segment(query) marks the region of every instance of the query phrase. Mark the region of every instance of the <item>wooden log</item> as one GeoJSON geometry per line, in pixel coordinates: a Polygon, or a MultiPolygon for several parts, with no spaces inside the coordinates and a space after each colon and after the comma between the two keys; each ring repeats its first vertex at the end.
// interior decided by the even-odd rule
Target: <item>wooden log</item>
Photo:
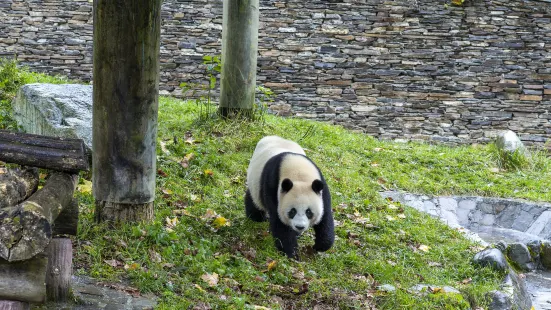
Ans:
{"type": "Polygon", "coordinates": [[[52,236],[52,225],[64,207],[70,203],[78,180],[78,175],[74,175],[56,172],[51,175],[47,180],[43,188],[39,190],[23,203],[11,208],[0,209],[0,251],[0,257],[11,262],[15,261],[26,260],[43,251],[48,244],[52,236]]]}
{"type": "Polygon", "coordinates": [[[80,139],[73,139],[45,136],[0,130],[0,160],[11,163],[54,170],[59,171],[75,173],[82,170],[89,170],[89,156],[84,142],[80,139]]]}
{"type": "Polygon", "coordinates": [[[48,247],[48,263],[46,275],[46,293],[48,301],[59,302],[65,302],[69,300],[70,294],[70,286],[72,270],[72,256],[73,252],[71,239],[67,238],[53,238],[48,247]]]}
{"type": "Polygon", "coordinates": [[[6,300],[27,302],[34,303],[44,303],[46,295],[46,271],[48,259],[45,253],[41,253],[30,259],[19,262],[10,263],[0,258],[0,300],[6,300]]]}
{"type": "Polygon", "coordinates": [[[54,222],[52,235],[53,237],[66,236],[76,236],[78,229],[78,223],[79,209],[78,200],[74,197],[69,204],[62,211],[54,222]]]}
{"type": "Polygon", "coordinates": [[[94,38],[93,73],[94,77],[93,100],[93,191],[96,202],[96,217],[108,222],[152,220],[156,172],[156,148],[158,101],[161,0],[130,0],[124,1],[102,0],[94,0],[94,38]]]}
{"type": "Polygon", "coordinates": [[[0,300],[0,310],[30,310],[30,304],[26,302],[15,301],[11,301],[3,300],[5,301],[0,300]]]}
{"type": "Polygon", "coordinates": [[[258,41],[259,17],[259,0],[243,0],[239,1],[231,0],[223,0],[222,54],[221,91],[219,113],[225,117],[239,115],[251,115],[255,98],[256,84],[257,59],[258,41]]]}
{"type": "Polygon", "coordinates": [[[21,168],[9,169],[0,167],[0,209],[14,206],[28,198],[31,194],[35,192],[38,186],[39,176],[38,169],[29,167],[27,168],[21,168]]]}

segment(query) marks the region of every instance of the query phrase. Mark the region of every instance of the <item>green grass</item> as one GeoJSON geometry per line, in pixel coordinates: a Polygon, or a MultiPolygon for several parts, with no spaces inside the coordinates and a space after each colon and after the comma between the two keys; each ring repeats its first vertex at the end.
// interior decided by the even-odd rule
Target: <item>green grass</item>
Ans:
{"type": "Polygon", "coordinates": [[[200,121],[197,105],[163,97],[160,102],[158,160],[156,218],[152,224],[125,225],[115,230],[93,223],[92,196],[80,193],[83,206],[76,261],[80,272],[106,280],[128,279],[143,292],[153,292],[160,297],[160,309],[183,309],[202,302],[216,309],[238,309],[253,305],[277,308],[292,304],[296,309],[310,309],[317,304],[346,309],[365,309],[369,304],[381,309],[465,309],[486,304],[484,293],[497,288],[501,277],[490,270],[473,266],[470,260],[479,249],[455,231],[424,214],[380,199],[376,191],[386,188],[433,194],[473,194],[548,199],[549,161],[543,160],[532,170],[496,170],[497,165],[489,147],[450,147],[411,143],[383,142],[330,125],[303,120],[266,116],[264,122],[223,121],[215,119],[200,121]],[[332,190],[337,238],[334,248],[327,253],[309,254],[308,247],[314,243],[311,232],[301,238],[301,262],[289,260],[276,251],[266,223],[255,223],[245,219],[243,203],[246,168],[257,141],[267,134],[276,134],[297,141],[307,149],[307,154],[320,166],[332,190]],[[462,292],[462,299],[452,295],[412,293],[408,288],[419,283],[454,286],[462,292]],[[231,225],[215,229],[208,209],[229,221],[231,225]],[[211,288],[201,276],[217,273],[220,281],[211,288]],[[397,286],[396,292],[386,293],[376,289],[380,283],[397,286]],[[189,154],[194,154],[185,167],[181,164],[189,154]],[[171,227],[166,220],[178,218],[178,223],[171,227]],[[105,262],[119,262],[116,268],[105,262]],[[459,284],[466,279],[473,279],[468,284],[459,284]],[[275,268],[267,268],[275,260],[275,268]]]}
{"type": "MultiPolygon", "coordinates": [[[[90,182],[83,177],[77,194],[81,203],[79,234],[75,241],[75,272],[110,281],[126,280],[143,293],[152,293],[159,296],[159,309],[188,309],[190,305],[207,304],[214,309],[253,309],[255,305],[281,309],[311,309],[316,305],[326,306],[320,309],[369,309],[370,305],[382,309],[462,309],[484,307],[487,303],[485,293],[498,287],[501,276],[488,269],[475,267],[470,260],[479,249],[460,234],[427,215],[379,198],[377,190],[393,189],[436,195],[456,194],[512,197],[551,201],[547,190],[551,185],[551,162],[541,153],[531,157],[529,163],[518,169],[502,169],[492,146],[473,146],[451,147],[414,143],[396,143],[379,141],[363,134],[352,133],[339,127],[303,120],[266,116],[257,122],[227,121],[202,117],[199,105],[161,97],[159,117],[158,168],[155,222],[121,226],[115,229],[94,222],[90,182]],[[301,238],[301,261],[288,260],[275,249],[266,223],[255,223],[245,219],[243,202],[246,168],[257,141],[268,134],[276,134],[299,142],[324,173],[332,192],[337,238],[334,247],[326,253],[311,254],[307,248],[313,244],[311,231],[301,238]],[[461,290],[461,296],[413,292],[408,288],[419,283],[441,286],[449,285],[461,290]],[[217,273],[219,281],[210,287],[201,277],[217,273]],[[387,293],[376,288],[382,284],[393,284],[397,291],[387,293]],[[230,225],[216,228],[214,220],[217,216],[228,220],[230,225]]],[[[5,118],[0,120],[0,128],[10,128],[5,118]]],[[[49,78],[28,73],[36,81],[49,78]]]]}

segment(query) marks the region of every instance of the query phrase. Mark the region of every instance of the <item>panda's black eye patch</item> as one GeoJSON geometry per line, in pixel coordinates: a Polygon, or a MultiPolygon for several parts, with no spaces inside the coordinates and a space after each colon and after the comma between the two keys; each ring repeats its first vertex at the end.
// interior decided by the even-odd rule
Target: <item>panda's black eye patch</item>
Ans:
{"type": "Polygon", "coordinates": [[[292,208],[288,213],[289,218],[292,219],[294,218],[297,213],[296,209],[294,208],[292,208]]]}
{"type": "Polygon", "coordinates": [[[312,211],[309,209],[307,209],[306,212],[305,212],[308,219],[312,219],[313,215],[314,215],[312,211]]]}

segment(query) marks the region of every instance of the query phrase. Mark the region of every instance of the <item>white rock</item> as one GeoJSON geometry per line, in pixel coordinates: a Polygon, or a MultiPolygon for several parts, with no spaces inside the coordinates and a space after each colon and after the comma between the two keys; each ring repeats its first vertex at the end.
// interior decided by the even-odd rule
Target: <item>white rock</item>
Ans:
{"type": "Polygon", "coordinates": [[[496,146],[501,150],[512,153],[518,150],[524,152],[526,149],[524,145],[518,136],[512,130],[509,130],[498,133],[496,140],[496,146]]]}

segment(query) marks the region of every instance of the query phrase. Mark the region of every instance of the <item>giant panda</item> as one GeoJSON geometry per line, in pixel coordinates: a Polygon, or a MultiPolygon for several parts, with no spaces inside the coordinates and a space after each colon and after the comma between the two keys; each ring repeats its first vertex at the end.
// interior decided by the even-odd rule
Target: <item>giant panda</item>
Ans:
{"type": "Polygon", "coordinates": [[[298,245],[297,238],[311,226],[315,232],[315,243],[313,248],[317,251],[327,251],[334,244],[334,223],[331,205],[331,198],[329,189],[323,176],[318,168],[306,155],[303,149],[295,142],[276,136],[266,136],[259,141],[254,151],[247,170],[247,189],[245,197],[245,207],[247,217],[254,221],[260,222],[268,219],[270,223],[270,229],[275,241],[276,247],[290,258],[298,259],[298,245]]]}

